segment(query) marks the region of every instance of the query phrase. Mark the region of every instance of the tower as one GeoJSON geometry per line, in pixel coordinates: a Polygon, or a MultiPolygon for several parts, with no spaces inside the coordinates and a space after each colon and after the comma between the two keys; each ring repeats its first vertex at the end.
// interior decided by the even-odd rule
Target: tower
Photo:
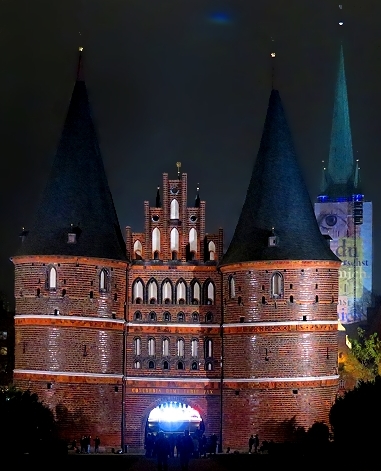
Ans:
{"type": "Polygon", "coordinates": [[[90,433],[102,436],[104,443],[120,443],[121,432],[125,303],[127,262],[124,243],[102,161],[81,69],[81,52],[80,48],[78,72],[61,137],[52,166],[51,172],[31,229],[22,233],[22,244],[17,254],[12,258],[15,268],[15,359],[14,382],[16,386],[37,393],[40,399],[54,411],[62,437],[71,439],[90,433]]]}
{"type": "Polygon", "coordinates": [[[328,165],[323,171],[320,193],[315,204],[315,212],[321,232],[330,238],[330,247],[341,260],[343,265],[340,267],[338,317],[343,324],[367,320],[367,309],[372,303],[371,295],[372,291],[372,203],[366,200],[360,183],[359,162],[354,160],[353,152],[343,49],[341,45],[340,51],[338,72],[335,93],[328,165]]]}
{"type": "Polygon", "coordinates": [[[277,440],[288,439],[286,430],[293,426],[309,427],[316,421],[328,421],[329,411],[337,393],[338,383],[337,358],[337,320],[338,270],[340,262],[319,230],[311,202],[296,158],[291,136],[278,91],[272,89],[260,146],[242,210],[232,241],[219,267],[222,274],[223,378],[222,405],[224,410],[223,435],[225,446],[235,447],[254,431],[264,438],[277,440]]]}

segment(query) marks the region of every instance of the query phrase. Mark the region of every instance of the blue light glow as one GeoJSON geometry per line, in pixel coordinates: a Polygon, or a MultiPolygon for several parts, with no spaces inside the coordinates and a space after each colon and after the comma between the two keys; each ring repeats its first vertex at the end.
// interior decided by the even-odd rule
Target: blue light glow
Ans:
{"type": "Polygon", "coordinates": [[[229,24],[231,20],[229,15],[227,13],[223,12],[215,12],[210,15],[210,21],[217,24],[229,24]]]}

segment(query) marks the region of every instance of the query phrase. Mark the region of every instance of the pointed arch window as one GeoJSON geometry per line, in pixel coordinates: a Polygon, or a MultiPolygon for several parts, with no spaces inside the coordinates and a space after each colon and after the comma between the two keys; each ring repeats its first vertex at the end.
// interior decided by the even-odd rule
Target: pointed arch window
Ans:
{"type": "Polygon", "coordinates": [[[199,322],[199,316],[198,312],[193,312],[192,315],[192,321],[195,322],[199,322]]]}
{"type": "Polygon", "coordinates": [[[163,316],[163,320],[166,322],[170,322],[171,318],[171,316],[169,312],[164,312],[163,316]]]}
{"type": "Polygon", "coordinates": [[[185,316],[183,312],[179,312],[177,316],[178,323],[179,322],[184,322],[185,318],[185,316]]]}
{"type": "Polygon", "coordinates": [[[198,364],[195,360],[193,363],[192,361],[191,368],[193,370],[198,370],[198,364]]]}
{"type": "Polygon", "coordinates": [[[277,272],[276,272],[272,274],[271,281],[271,296],[274,298],[278,298],[282,296],[283,294],[283,277],[281,273],[277,272]]]}
{"type": "Polygon", "coordinates": [[[198,346],[199,344],[198,339],[192,339],[191,342],[191,356],[195,358],[199,357],[198,356],[198,346]]]}
{"type": "Polygon", "coordinates": [[[152,234],[152,247],[153,257],[154,259],[158,259],[160,252],[160,231],[157,227],[153,229],[152,234]]]}
{"type": "Polygon", "coordinates": [[[174,253],[175,251],[176,255],[179,251],[179,232],[177,228],[173,228],[171,231],[170,236],[170,248],[172,253],[174,253]]]}
{"type": "Polygon", "coordinates": [[[142,320],[142,316],[140,311],[136,311],[134,314],[134,320],[138,321],[142,320]]]}
{"type": "Polygon", "coordinates": [[[168,361],[164,361],[163,364],[163,370],[169,370],[169,363],[168,361]]]}
{"type": "Polygon", "coordinates": [[[208,305],[214,304],[215,299],[215,292],[213,283],[211,281],[207,281],[205,285],[205,291],[206,303],[204,304],[210,304],[208,305]]]}
{"type": "Polygon", "coordinates": [[[213,367],[212,362],[208,361],[210,362],[206,362],[205,365],[205,370],[208,371],[212,371],[213,369],[213,367]]]}
{"type": "Polygon", "coordinates": [[[197,232],[195,228],[191,228],[189,232],[189,248],[190,252],[194,254],[193,260],[195,257],[196,259],[197,249],[197,232]]]}
{"type": "Polygon", "coordinates": [[[233,276],[230,276],[228,281],[229,287],[229,296],[232,300],[233,297],[234,299],[236,294],[235,291],[235,280],[233,276]]]}
{"type": "Polygon", "coordinates": [[[149,315],[149,318],[151,322],[155,322],[156,320],[156,313],[152,311],[151,311],[149,315]]]}
{"type": "Polygon", "coordinates": [[[140,241],[138,240],[136,240],[134,244],[134,258],[137,260],[141,260],[142,258],[142,245],[140,241]]]}
{"type": "Polygon", "coordinates": [[[151,356],[155,356],[156,352],[155,339],[151,337],[151,338],[148,339],[148,355],[151,356]]]}
{"type": "Polygon", "coordinates": [[[184,370],[184,363],[181,361],[180,360],[177,364],[177,369],[180,370],[184,370]]]}
{"type": "Polygon", "coordinates": [[[158,288],[157,284],[155,280],[151,280],[148,284],[147,288],[148,296],[148,302],[151,304],[155,304],[157,303],[158,293],[158,288]]]}
{"type": "Polygon", "coordinates": [[[177,200],[175,199],[173,199],[170,204],[170,219],[179,219],[179,204],[177,200]]]}
{"type": "Polygon", "coordinates": [[[169,356],[170,354],[169,344],[169,340],[168,338],[164,338],[162,344],[162,355],[165,356],[169,356]]]}
{"type": "Polygon", "coordinates": [[[107,292],[108,284],[108,272],[107,270],[103,268],[100,272],[99,275],[99,291],[102,292],[107,292]]]}
{"type": "Polygon", "coordinates": [[[192,304],[196,305],[200,304],[201,287],[199,282],[197,281],[193,283],[191,290],[192,291],[191,296],[192,300],[192,304]]]}
{"type": "Polygon", "coordinates": [[[48,271],[47,277],[47,281],[48,289],[51,290],[56,290],[57,286],[57,272],[55,267],[50,267],[48,271]]]}
{"type": "Polygon", "coordinates": [[[209,323],[213,322],[213,314],[211,312],[207,312],[206,317],[205,315],[205,320],[208,324],[209,323]]]}
{"type": "Polygon", "coordinates": [[[176,289],[176,293],[177,303],[180,304],[184,304],[186,301],[186,286],[184,282],[185,281],[180,281],[177,285],[176,289]]]}
{"type": "Polygon", "coordinates": [[[136,337],[134,340],[134,354],[137,356],[141,355],[141,339],[140,337],[136,337]]]}
{"type": "Polygon", "coordinates": [[[150,360],[148,364],[148,368],[151,369],[155,369],[155,362],[151,360],[150,360]]]}
{"type": "Polygon", "coordinates": [[[137,359],[134,363],[134,368],[137,369],[141,369],[141,362],[138,360],[137,359]]]}
{"type": "Polygon", "coordinates": [[[142,281],[139,279],[135,281],[133,287],[133,291],[132,295],[133,303],[140,304],[144,303],[143,302],[143,295],[144,289],[142,281]]]}
{"type": "Polygon", "coordinates": [[[209,259],[211,261],[215,260],[215,253],[216,249],[215,244],[213,241],[210,241],[208,245],[209,259]]]}
{"type": "Polygon", "coordinates": [[[165,304],[172,304],[172,286],[170,282],[168,281],[164,282],[164,283],[162,287],[162,299],[163,299],[165,304]]]}

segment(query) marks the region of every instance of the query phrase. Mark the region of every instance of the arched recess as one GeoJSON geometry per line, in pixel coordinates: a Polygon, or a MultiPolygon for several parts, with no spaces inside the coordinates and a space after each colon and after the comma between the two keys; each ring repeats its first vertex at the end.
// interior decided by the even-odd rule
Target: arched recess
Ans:
{"type": "Polygon", "coordinates": [[[138,304],[142,304],[144,299],[144,286],[143,281],[139,278],[134,281],[132,288],[132,303],[138,304]]]}
{"type": "Polygon", "coordinates": [[[179,219],[179,204],[177,200],[175,199],[173,199],[170,204],[170,219],[179,219]]]}
{"type": "Polygon", "coordinates": [[[48,269],[47,274],[47,282],[46,282],[48,290],[56,290],[57,286],[57,271],[55,267],[54,266],[50,266],[48,269]]]}
{"type": "Polygon", "coordinates": [[[212,281],[213,280],[206,280],[203,287],[203,303],[209,305],[215,304],[215,287],[212,281]]]}
{"type": "Polygon", "coordinates": [[[179,251],[179,232],[177,228],[172,228],[171,232],[170,233],[170,249],[172,253],[174,252],[178,253],[179,251]]]}
{"type": "Polygon", "coordinates": [[[149,304],[154,304],[158,303],[158,285],[155,279],[152,279],[148,282],[147,287],[147,299],[149,304]]]}
{"type": "Polygon", "coordinates": [[[142,245],[140,241],[138,240],[136,240],[134,244],[134,258],[137,260],[141,260],[142,258],[142,245]]]}
{"type": "Polygon", "coordinates": [[[161,254],[160,253],[160,231],[157,227],[153,229],[152,234],[152,258],[156,259],[159,257],[155,255],[161,254]]]}
{"type": "Polygon", "coordinates": [[[283,296],[283,277],[281,273],[279,272],[274,272],[271,277],[271,297],[274,298],[279,298],[283,296]]]}
{"type": "Polygon", "coordinates": [[[192,260],[193,259],[197,259],[197,232],[195,228],[191,228],[189,232],[189,250],[191,254],[193,254],[192,260]]]}
{"type": "Polygon", "coordinates": [[[212,241],[210,241],[208,245],[209,260],[211,261],[215,260],[215,254],[216,250],[215,243],[212,241]]]}
{"type": "Polygon", "coordinates": [[[235,298],[235,280],[233,276],[231,274],[228,279],[229,297],[230,299],[235,298]]]}
{"type": "Polygon", "coordinates": [[[158,403],[155,407],[151,409],[147,415],[145,431],[146,435],[149,433],[156,434],[161,431],[167,434],[177,433],[182,432],[187,429],[191,434],[199,430],[205,430],[203,419],[198,407],[192,407],[191,405],[181,401],[168,401],[158,403]]]}
{"type": "Polygon", "coordinates": [[[173,287],[171,282],[169,279],[165,279],[162,284],[161,293],[161,298],[163,303],[166,304],[172,304],[173,302],[173,287]]]}
{"type": "Polygon", "coordinates": [[[182,279],[180,279],[177,284],[176,287],[176,300],[177,304],[186,304],[187,302],[186,296],[187,290],[187,288],[184,280],[182,279]]]}
{"type": "Polygon", "coordinates": [[[201,298],[201,286],[197,279],[193,279],[191,283],[191,303],[195,305],[196,305],[200,304],[201,298]]]}

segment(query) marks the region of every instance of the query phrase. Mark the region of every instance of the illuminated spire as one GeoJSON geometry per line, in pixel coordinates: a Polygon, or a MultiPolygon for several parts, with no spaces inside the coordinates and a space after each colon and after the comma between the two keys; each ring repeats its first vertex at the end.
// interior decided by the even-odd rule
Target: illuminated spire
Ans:
{"type": "Polygon", "coordinates": [[[180,181],[180,176],[181,162],[176,162],[177,170],[177,176],[180,181]]]}
{"type": "Polygon", "coordinates": [[[272,43],[271,54],[270,52],[271,62],[271,84],[271,88],[274,89],[275,71],[275,61],[276,53],[274,47],[274,40],[275,39],[271,38],[272,43]]]}
{"type": "Polygon", "coordinates": [[[156,200],[156,204],[154,205],[158,208],[162,207],[161,206],[160,188],[158,185],[157,189],[156,200]]]}
{"type": "Polygon", "coordinates": [[[76,80],[79,81],[84,81],[83,70],[82,57],[83,47],[80,46],[78,49],[79,53],[78,60],[77,75],[76,80]]]}
{"type": "Polygon", "coordinates": [[[195,201],[195,207],[199,207],[200,205],[199,187],[199,183],[197,186],[197,189],[195,201]]]}

